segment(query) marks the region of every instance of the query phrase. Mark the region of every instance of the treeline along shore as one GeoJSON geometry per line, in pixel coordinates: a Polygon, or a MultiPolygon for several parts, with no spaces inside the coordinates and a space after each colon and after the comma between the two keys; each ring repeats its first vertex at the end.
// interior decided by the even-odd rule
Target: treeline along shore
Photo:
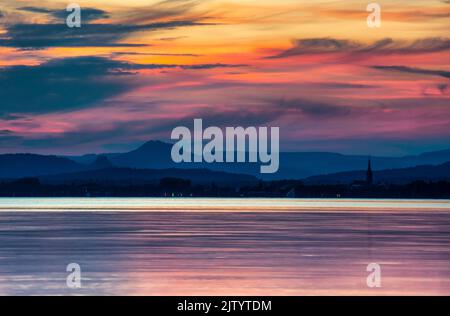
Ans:
{"type": "Polygon", "coordinates": [[[271,181],[258,181],[253,184],[240,185],[218,184],[212,178],[210,183],[198,184],[186,179],[176,178],[164,178],[154,183],[116,185],[118,184],[99,183],[94,181],[81,183],[59,184],[49,184],[43,183],[37,178],[24,178],[22,179],[0,182],[0,197],[211,197],[280,198],[365,198],[446,199],[450,199],[450,182],[444,181],[433,182],[417,181],[405,184],[376,184],[372,185],[338,184],[333,185],[305,184],[301,181],[293,180],[271,181]]]}

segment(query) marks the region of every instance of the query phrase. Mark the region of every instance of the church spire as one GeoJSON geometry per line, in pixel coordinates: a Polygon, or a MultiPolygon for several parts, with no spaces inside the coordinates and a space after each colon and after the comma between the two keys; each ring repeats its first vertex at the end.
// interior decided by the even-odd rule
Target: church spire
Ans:
{"type": "Polygon", "coordinates": [[[372,185],[373,183],[373,174],[371,164],[371,159],[369,158],[368,162],[368,166],[366,174],[366,182],[368,185],[372,185]]]}

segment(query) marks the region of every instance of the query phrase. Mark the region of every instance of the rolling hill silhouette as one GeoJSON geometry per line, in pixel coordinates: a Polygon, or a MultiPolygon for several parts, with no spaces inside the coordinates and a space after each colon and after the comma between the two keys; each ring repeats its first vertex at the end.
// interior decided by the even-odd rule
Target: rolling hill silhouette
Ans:
{"type": "MultiPolygon", "coordinates": [[[[450,181],[450,162],[446,162],[446,163],[434,166],[432,165],[424,165],[407,168],[380,170],[374,172],[374,183],[404,184],[419,180],[428,181],[450,181]]],[[[359,171],[343,172],[309,177],[303,181],[307,184],[350,184],[358,180],[365,179],[366,174],[366,170],[359,170],[359,171]]]]}
{"type": "MultiPolygon", "coordinates": [[[[47,156],[31,154],[12,154],[0,155],[0,179],[8,179],[73,173],[112,168],[113,167],[128,169],[149,169],[154,170],[161,169],[196,170],[208,169],[212,171],[249,175],[266,180],[293,179],[304,179],[312,176],[352,172],[356,170],[366,170],[368,156],[360,155],[345,155],[336,153],[320,152],[280,152],[280,170],[274,174],[260,174],[260,163],[198,163],[176,164],[171,160],[171,144],[158,141],[149,141],[133,151],[122,153],[90,154],[82,156],[68,157],[47,156]]],[[[398,169],[414,167],[422,165],[437,165],[450,161],[450,149],[441,151],[426,153],[414,156],[394,157],[371,157],[373,169],[377,171],[391,169],[398,169]]]]}
{"type": "MultiPolygon", "coordinates": [[[[260,174],[259,163],[215,163],[211,164],[201,163],[176,164],[171,161],[171,144],[158,141],[150,141],[135,150],[125,153],[105,154],[115,166],[136,168],[155,169],[174,168],[195,169],[207,168],[212,170],[236,173],[249,174],[267,180],[292,179],[301,179],[316,175],[365,169],[367,165],[368,156],[362,155],[346,155],[337,153],[323,152],[284,152],[280,153],[280,168],[278,172],[274,174],[260,174]]],[[[430,165],[441,164],[450,160],[450,149],[441,151],[425,153],[420,155],[399,157],[371,157],[374,170],[378,170],[411,167],[419,165],[430,165]]],[[[74,161],[89,163],[96,159],[96,155],[90,155],[79,157],[71,157],[74,161]]]]}
{"type": "Polygon", "coordinates": [[[31,154],[6,154],[4,155],[0,155],[0,178],[14,178],[29,177],[63,173],[80,171],[86,169],[87,165],[80,164],[67,158],[54,156],[46,156],[31,154]]]}

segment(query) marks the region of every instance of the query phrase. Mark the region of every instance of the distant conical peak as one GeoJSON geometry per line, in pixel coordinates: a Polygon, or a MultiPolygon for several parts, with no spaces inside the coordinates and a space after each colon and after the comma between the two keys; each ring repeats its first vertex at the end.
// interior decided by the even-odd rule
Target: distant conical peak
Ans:
{"type": "Polygon", "coordinates": [[[106,168],[113,167],[113,165],[109,159],[105,156],[101,155],[102,156],[98,156],[94,162],[93,161],[92,166],[99,168],[106,168]]]}

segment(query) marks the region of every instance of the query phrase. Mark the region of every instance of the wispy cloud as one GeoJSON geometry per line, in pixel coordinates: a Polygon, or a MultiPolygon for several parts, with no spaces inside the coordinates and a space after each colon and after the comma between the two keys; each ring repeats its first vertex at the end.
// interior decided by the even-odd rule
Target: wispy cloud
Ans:
{"type": "Polygon", "coordinates": [[[112,58],[113,57],[122,56],[164,56],[183,57],[198,57],[203,56],[199,54],[183,53],[153,53],[149,52],[145,53],[135,52],[115,52],[111,53],[112,58]]]}
{"type": "Polygon", "coordinates": [[[450,78],[450,71],[440,70],[433,70],[417,68],[404,66],[372,66],[373,69],[383,70],[390,71],[400,72],[412,74],[428,75],[439,76],[446,78],[450,78]]]}
{"type": "Polygon", "coordinates": [[[302,99],[284,99],[274,103],[276,104],[287,113],[316,118],[331,117],[337,117],[350,115],[352,112],[352,108],[350,107],[334,105],[322,102],[313,101],[302,99]]]}
{"type": "Polygon", "coordinates": [[[0,99],[2,103],[0,110],[0,115],[11,113],[42,113],[54,111],[61,111],[86,106],[129,89],[131,83],[116,79],[110,75],[122,64],[117,62],[97,57],[82,57],[52,60],[43,64],[35,66],[13,66],[0,69],[0,85],[4,88],[0,89],[0,99]]]}
{"type": "Polygon", "coordinates": [[[369,44],[345,39],[323,38],[312,38],[310,39],[301,39],[294,41],[294,46],[291,48],[275,55],[266,57],[270,59],[283,58],[302,55],[313,54],[342,53],[346,53],[361,54],[366,53],[389,54],[411,54],[437,52],[450,49],[450,39],[446,38],[427,38],[410,41],[395,40],[390,38],[386,38],[369,44]]]}
{"type": "Polygon", "coordinates": [[[118,13],[119,19],[118,23],[145,24],[151,21],[163,21],[169,19],[180,19],[178,18],[193,20],[197,21],[204,16],[201,14],[196,14],[192,13],[193,9],[197,7],[202,1],[196,0],[164,0],[151,4],[142,6],[137,9],[128,10],[118,13]]]}
{"type": "Polygon", "coordinates": [[[51,47],[119,47],[142,46],[147,46],[147,44],[135,43],[128,43],[122,42],[133,33],[147,31],[152,31],[182,27],[203,25],[202,23],[193,21],[171,21],[142,25],[93,24],[88,24],[84,25],[80,28],[69,28],[64,24],[20,24],[8,25],[6,28],[6,34],[0,37],[0,46],[12,47],[30,49],[35,49],[51,47]]]}
{"type": "MultiPolygon", "coordinates": [[[[24,6],[19,8],[17,10],[30,12],[35,13],[41,13],[49,15],[55,18],[59,23],[63,23],[67,17],[68,13],[65,9],[50,9],[43,7],[24,6]]],[[[111,16],[106,11],[95,8],[82,8],[82,18],[83,22],[87,23],[93,21],[93,20],[109,18],[111,16]]]]}
{"type": "Polygon", "coordinates": [[[57,111],[63,111],[88,106],[102,100],[124,92],[139,85],[136,81],[130,80],[130,76],[137,71],[147,69],[166,69],[203,70],[219,68],[241,67],[245,65],[217,64],[178,65],[174,64],[136,64],[123,61],[118,61],[101,57],[84,57],[56,59],[35,66],[15,66],[0,68],[0,84],[2,88],[0,92],[0,99],[2,103],[0,110],[0,115],[5,115],[9,113],[41,113],[57,111]],[[122,75],[128,75],[125,80],[122,75]]]}

